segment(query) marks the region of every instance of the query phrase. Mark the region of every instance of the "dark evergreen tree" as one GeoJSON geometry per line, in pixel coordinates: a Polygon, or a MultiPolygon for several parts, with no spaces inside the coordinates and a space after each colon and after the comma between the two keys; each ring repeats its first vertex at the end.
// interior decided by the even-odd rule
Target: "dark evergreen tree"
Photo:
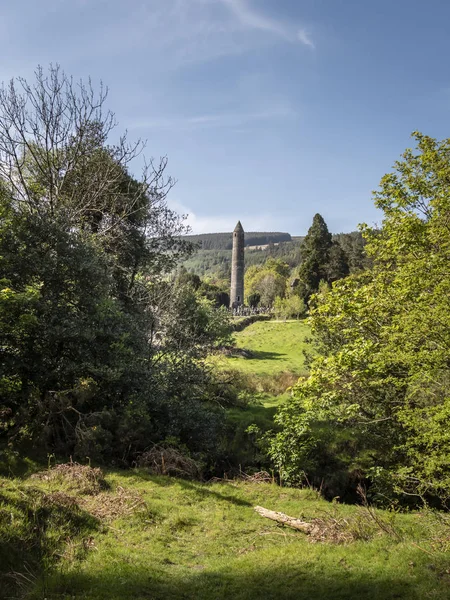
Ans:
{"type": "Polygon", "coordinates": [[[339,280],[349,275],[350,270],[348,257],[338,242],[333,242],[329,252],[329,257],[327,279],[329,283],[339,280]]]}
{"type": "Polygon", "coordinates": [[[309,300],[310,296],[317,291],[321,280],[328,281],[328,268],[332,243],[332,236],[322,216],[318,213],[313,217],[313,222],[303,242],[301,251],[302,255],[302,261],[299,271],[299,277],[301,284],[299,288],[305,300],[309,300]]]}
{"type": "Polygon", "coordinates": [[[357,273],[371,267],[373,261],[366,255],[365,248],[365,241],[360,231],[355,231],[350,233],[333,234],[333,241],[338,243],[344,251],[347,257],[350,271],[350,273],[357,273]]]}

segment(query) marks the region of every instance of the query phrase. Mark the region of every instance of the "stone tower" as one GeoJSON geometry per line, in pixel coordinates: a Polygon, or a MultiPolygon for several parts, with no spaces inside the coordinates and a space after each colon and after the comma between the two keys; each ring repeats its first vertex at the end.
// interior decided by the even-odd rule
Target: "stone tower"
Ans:
{"type": "Polygon", "coordinates": [[[233,232],[232,260],[231,281],[230,304],[230,308],[236,308],[244,304],[244,230],[239,220],[233,232]]]}

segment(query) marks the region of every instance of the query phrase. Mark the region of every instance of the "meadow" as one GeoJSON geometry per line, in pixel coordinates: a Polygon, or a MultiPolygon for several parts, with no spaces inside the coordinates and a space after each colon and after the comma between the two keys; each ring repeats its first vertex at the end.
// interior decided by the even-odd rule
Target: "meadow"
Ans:
{"type": "Polygon", "coordinates": [[[233,473],[236,469],[248,472],[260,469],[270,469],[270,464],[266,455],[261,451],[253,432],[256,426],[259,435],[278,429],[273,420],[278,407],[290,398],[290,389],[298,380],[299,376],[306,374],[304,351],[310,350],[308,339],[310,329],[306,321],[262,321],[254,323],[234,334],[234,346],[231,352],[215,354],[210,360],[219,371],[222,377],[231,382],[239,391],[241,404],[227,409],[227,425],[228,435],[227,450],[230,457],[229,473],[233,473]]]}
{"type": "Polygon", "coordinates": [[[211,357],[211,361],[217,369],[228,375],[242,389],[247,392],[251,405],[260,404],[268,408],[275,407],[288,398],[287,390],[297,382],[299,377],[307,374],[306,359],[305,353],[312,352],[312,348],[309,341],[310,329],[307,321],[295,320],[297,321],[264,321],[253,323],[240,332],[235,332],[233,341],[234,347],[231,352],[217,354],[211,357]]]}
{"type": "Polygon", "coordinates": [[[248,350],[250,354],[246,357],[239,355],[224,357],[224,366],[257,376],[275,376],[285,372],[294,373],[297,377],[306,373],[304,352],[310,348],[307,339],[310,334],[310,328],[306,321],[296,320],[298,321],[282,321],[256,322],[247,327],[243,331],[235,333],[235,344],[238,349],[248,350]]]}
{"type": "Polygon", "coordinates": [[[148,474],[142,470],[90,474],[89,467],[76,471],[64,466],[61,471],[49,471],[37,478],[0,479],[0,596],[6,598],[79,600],[184,599],[209,600],[298,599],[333,600],[448,599],[450,590],[450,577],[448,544],[449,524],[442,530],[442,522],[432,513],[401,514],[324,502],[315,491],[282,488],[274,484],[237,481],[221,481],[207,484],[148,474]],[[253,509],[256,504],[319,524],[319,533],[314,537],[278,525],[259,516],[253,509]]]}

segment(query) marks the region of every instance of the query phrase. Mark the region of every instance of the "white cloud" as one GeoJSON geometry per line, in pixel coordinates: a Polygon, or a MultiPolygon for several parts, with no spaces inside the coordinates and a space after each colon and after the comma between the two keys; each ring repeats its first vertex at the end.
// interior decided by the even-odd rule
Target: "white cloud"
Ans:
{"type": "Polygon", "coordinates": [[[153,118],[139,117],[128,120],[126,125],[129,130],[138,129],[153,129],[182,131],[198,129],[225,128],[237,128],[254,123],[278,119],[296,118],[297,114],[293,109],[287,106],[274,106],[268,109],[251,112],[220,113],[216,114],[209,114],[185,117],[175,116],[171,117],[163,116],[159,118],[153,118]]]}
{"type": "Polygon", "coordinates": [[[267,32],[289,39],[289,33],[285,27],[276,21],[254,11],[250,7],[244,0],[221,0],[231,11],[235,16],[241,25],[250,29],[254,29],[267,32]]]}
{"type": "Polygon", "coordinates": [[[287,41],[292,42],[299,41],[305,45],[314,49],[315,45],[310,37],[303,28],[296,33],[292,26],[257,12],[251,6],[247,0],[220,0],[224,5],[228,7],[242,26],[246,28],[268,33],[272,34],[285,39],[287,41]]]}
{"type": "Polygon", "coordinates": [[[300,29],[297,33],[297,36],[300,41],[304,44],[312,48],[313,49],[315,49],[315,45],[311,38],[309,33],[304,29],[300,29]]]}
{"type": "MultiPolygon", "coordinates": [[[[118,3],[113,1],[106,17],[104,25],[97,35],[86,40],[85,48],[78,48],[78,52],[90,54],[94,51],[100,55],[106,55],[110,57],[115,53],[147,51],[149,58],[149,68],[154,71],[183,67],[188,64],[208,61],[227,56],[237,55],[262,46],[276,38],[286,43],[299,43],[314,49],[314,43],[302,27],[301,23],[292,23],[271,17],[256,10],[249,0],[145,0],[140,3],[134,4],[124,12],[118,3]]],[[[91,5],[86,2],[87,9],[92,10],[91,5]]]]}
{"type": "Polygon", "coordinates": [[[246,231],[271,231],[278,230],[283,231],[282,222],[275,219],[273,214],[261,214],[240,212],[235,214],[199,215],[195,213],[177,200],[169,200],[169,204],[170,208],[178,213],[187,216],[186,223],[191,229],[193,234],[213,233],[222,232],[232,232],[239,219],[246,231]]]}

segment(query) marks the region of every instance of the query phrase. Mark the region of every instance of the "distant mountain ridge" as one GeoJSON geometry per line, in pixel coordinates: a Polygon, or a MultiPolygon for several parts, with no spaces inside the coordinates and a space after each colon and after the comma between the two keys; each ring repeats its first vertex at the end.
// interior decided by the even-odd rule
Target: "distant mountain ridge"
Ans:
{"type": "MultiPolygon", "coordinates": [[[[228,233],[213,233],[183,236],[184,239],[200,245],[201,250],[230,250],[232,247],[232,232],[228,233]]],[[[290,234],[285,232],[245,232],[245,246],[250,246],[267,245],[272,243],[291,242],[292,238],[290,234]]]]}

